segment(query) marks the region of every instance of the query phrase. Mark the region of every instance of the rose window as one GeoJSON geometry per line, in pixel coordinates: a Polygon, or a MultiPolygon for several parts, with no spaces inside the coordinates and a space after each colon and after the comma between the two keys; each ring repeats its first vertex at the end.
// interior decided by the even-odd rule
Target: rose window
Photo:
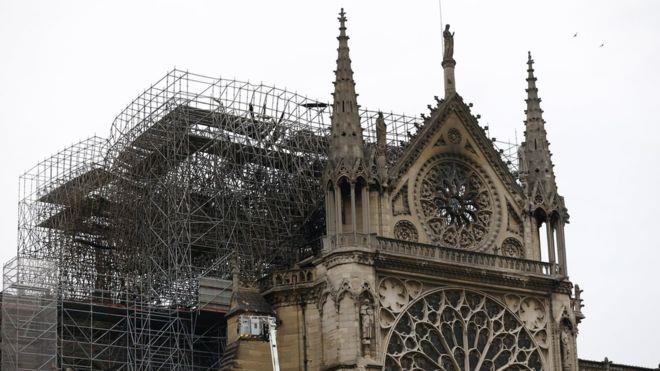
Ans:
{"type": "Polygon", "coordinates": [[[542,360],[539,347],[521,321],[511,312],[498,302],[482,294],[465,290],[449,289],[434,292],[426,295],[409,305],[404,313],[398,318],[391,331],[387,346],[385,370],[503,370],[507,369],[520,370],[542,370],[542,360]]]}
{"type": "Polygon", "coordinates": [[[432,241],[445,246],[463,248],[472,248],[478,246],[488,234],[493,214],[493,200],[486,183],[477,171],[458,161],[450,160],[437,162],[431,166],[422,174],[418,190],[421,209],[426,226],[432,241]]]}

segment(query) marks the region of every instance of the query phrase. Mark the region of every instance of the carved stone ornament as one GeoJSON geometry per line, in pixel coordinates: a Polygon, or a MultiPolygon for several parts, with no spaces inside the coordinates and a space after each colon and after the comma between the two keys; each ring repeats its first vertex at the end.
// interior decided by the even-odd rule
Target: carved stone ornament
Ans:
{"type": "Polygon", "coordinates": [[[498,217],[496,199],[493,195],[495,191],[491,184],[474,165],[469,164],[461,159],[439,155],[432,158],[425,164],[420,172],[416,181],[415,198],[419,216],[430,240],[434,243],[444,246],[467,249],[474,249],[485,246],[487,242],[491,242],[495,232],[494,219],[498,217]]]}
{"type": "Polygon", "coordinates": [[[395,224],[393,232],[396,239],[402,240],[406,241],[417,242],[419,237],[418,234],[417,229],[413,223],[409,221],[405,220],[401,220],[395,224]]]}
{"type": "Polygon", "coordinates": [[[512,294],[504,295],[504,300],[508,309],[518,316],[527,329],[532,335],[539,346],[544,349],[548,348],[548,314],[546,310],[546,306],[542,300],[532,297],[523,297],[512,294]]]}
{"type": "Polygon", "coordinates": [[[429,293],[410,304],[392,327],[387,342],[385,366],[386,370],[544,370],[541,351],[531,334],[515,315],[499,302],[479,292],[457,289],[444,289],[429,293]]]}
{"type": "Polygon", "coordinates": [[[380,306],[379,319],[381,328],[389,328],[392,324],[397,316],[409,302],[412,299],[418,297],[422,290],[422,283],[414,280],[402,280],[391,277],[387,277],[381,280],[378,289],[378,294],[380,302],[380,306]]]}
{"type": "Polygon", "coordinates": [[[445,141],[443,136],[441,135],[438,139],[435,144],[435,146],[443,146],[447,145],[446,141],[445,141]]]}
{"type": "Polygon", "coordinates": [[[524,258],[524,251],[522,243],[518,240],[514,238],[509,237],[504,240],[501,247],[501,255],[511,257],[520,258],[524,258]]]}
{"type": "Polygon", "coordinates": [[[477,152],[472,145],[468,142],[466,142],[465,146],[465,150],[466,150],[474,155],[477,155],[477,152]]]}
{"type": "Polygon", "coordinates": [[[447,133],[447,137],[450,143],[454,144],[458,144],[462,141],[462,137],[459,131],[455,128],[450,128],[447,133]]]}
{"type": "Polygon", "coordinates": [[[396,194],[392,201],[393,216],[403,215],[410,215],[410,209],[408,201],[408,185],[406,182],[396,194]]]}

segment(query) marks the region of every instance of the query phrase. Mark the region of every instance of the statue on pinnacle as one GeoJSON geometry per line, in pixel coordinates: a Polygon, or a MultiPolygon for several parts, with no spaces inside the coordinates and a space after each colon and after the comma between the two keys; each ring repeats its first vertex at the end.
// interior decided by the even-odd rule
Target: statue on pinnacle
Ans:
{"type": "Polygon", "coordinates": [[[444,46],[443,61],[446,61],[453,60],[454,42],[453,38],[454,34],[454,33],[449,31],[450,26],[451,25],[447,24],[443,33],[444,42],[444,46]]]}

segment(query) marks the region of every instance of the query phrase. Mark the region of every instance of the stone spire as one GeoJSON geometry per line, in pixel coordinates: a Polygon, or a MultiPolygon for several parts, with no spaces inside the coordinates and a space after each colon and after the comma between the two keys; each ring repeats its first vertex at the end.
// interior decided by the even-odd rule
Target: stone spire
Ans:
{"type": "Polygon", "coordinates": [[[538,90],[536,86],[536,77],[534,76],[533,61],[530,51],[528,54],[528,74],[527,81],[528,85],[527,89],[525,129],[525,140],[522,144],[520,150],[520,161],[521,179],[529,195],[540,185],[545,194],[556,193],[557,189],[549,144],[545,127],[545,122],[542,116],[543,111],[540,106],[541,100],[538,95],[538,90]]]}
{"type": "MultiPolygon", "coordinates": [[[[564,199],[558,193],[548,140],[538,94],[531,53],[528,52],[528,66],[526,110],[524,141],[519,149],[519,163],[520,177],[527,199],[527,208],[533,218],[536,228],[545,223],[548,254],[548,261],[552,264],[558,263],[558,273],[567,278],[567,268],[564,226],[568,221],[569,216],[564,203],[564,199]]],[[[538,234],[539,228],[533,238],[540,250],[540,241],[543,237],[538,234]]]]}
{"type": "Polygon", "coordinates": [[[356,160],[364,158],[364,144],[358,109],[357,97],[349,53],[348,40],[349,38],[346,33],[346,18],[343,8],[339,14],[340,33],[337,38],[339,42],[337,64],[335,75],[333,98],[333,110],[331,120],[331,136],[329,152],[329,158],[332,162],[337,163],[343,160],[353,164],[356,160]]]}

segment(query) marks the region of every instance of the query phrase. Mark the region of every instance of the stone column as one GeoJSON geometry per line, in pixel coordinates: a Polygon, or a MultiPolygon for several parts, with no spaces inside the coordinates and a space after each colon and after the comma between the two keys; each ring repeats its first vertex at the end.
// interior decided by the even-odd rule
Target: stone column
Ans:
{"type": "Polygon", "coordinates": [[[342,212],[342,195],[340,182],[336,184],[334,196],[335,195],[336,215],[335,221],[336,225],[336,232],[337,236],[342,234],[342,227],[343,223],[342,212]]]}
{"type": "Polygon", "coordinates": [[[552,223],[546,222],[546,230],[547,240],[548,254],[549,262],[552,264],[556,263],[555,250],[554,235],[552,223]]]}
{"type": "Polygon", "coordinates": [[[456,92],[455,80],[454,73],[454,69],[456,64],[455,60],[451,59],[452,60],[446,60],[442,62],[442,66],[444,70],[444,80],[445,98],[447,98],[456,92]]]}
{"type": "Polygon", "coordinates": [[[326,220],[326,229],[327,235],[331,235],[336,232],[336,218],[335,193],[334,188],[333,190],[327,189],[325,196],[326,220]]]}
{"type": "Polygon", "coordinates": [[[357,230],[356,203],[355,186],[355,182],[351,182],[350,184],[351,212],[351,216],[352,232],[354,236],[356,236],[357,230]]]}
{"type": "Polygon", "coordinates": [[[557,231],[557,249],[559,257],[559,262],[561,269],[561,271],[564,276],[568,276],[567,266],[567,262],[565,244],[564,227],[565,223],[560,219],[557,223],[556,233],[557,231]]]}
{"type": "Polygon", "coordinates": [[[361,207],[363,219],[363,234],[369,234],[370,230],[370,195],[369,188],[367,184],[362,186],[361,199],[361,207]]]}

